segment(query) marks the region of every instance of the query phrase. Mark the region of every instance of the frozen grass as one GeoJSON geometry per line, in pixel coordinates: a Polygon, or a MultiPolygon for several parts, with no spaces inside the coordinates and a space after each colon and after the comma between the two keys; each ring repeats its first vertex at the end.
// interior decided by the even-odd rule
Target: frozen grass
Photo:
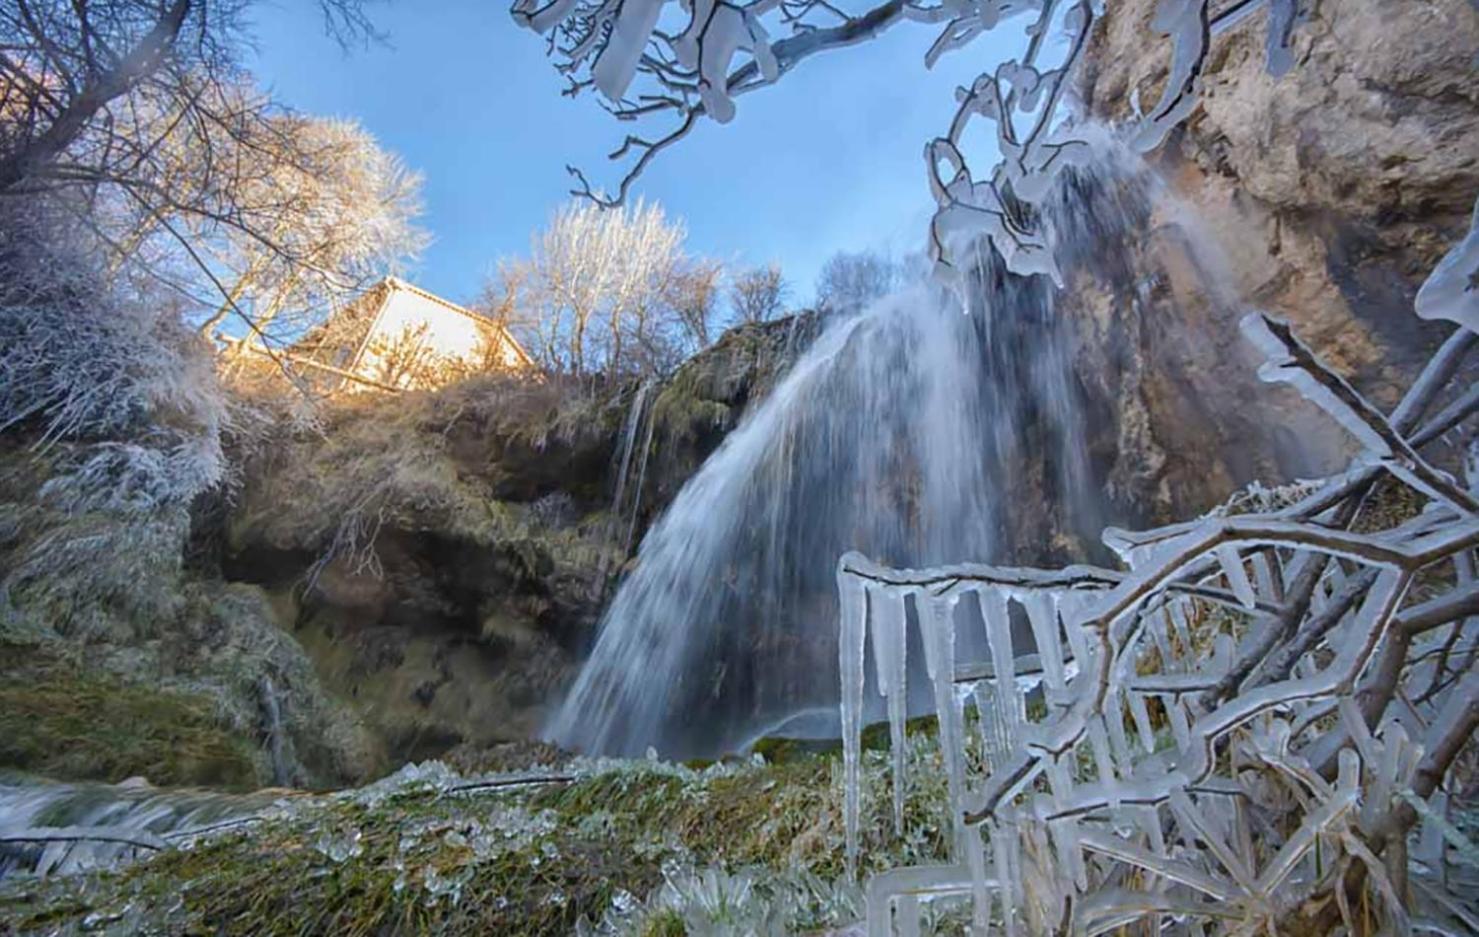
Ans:
{"type": "MultiPolygon", "coordinates": [[[[333,796],[292,798],[272,818],[186,849],[173,850],[121,871],[75,878],[13,879],[0,888],[0,920],[12,921],[19,934],[48,933],[89,922],[101,932],[203,932],[233,934],[565,934],[573,932],[650,934],[797,933],[843,925],[861,915],[861,892],[843,877],[840,761],[825,751],[767,765],[759,759],[691,768],[652,761],[576,761],[571,783],[460,792],[451,789],[466,781],[438,763],[410,769],[368,788],[333,796]]],[[[909,737],[912,782],[906,801],[908,838],[893,837],[886,751],[870,750],[865,757],[864,869],[942,859],[943,777],[932,737],[922,732],[909,737]]]]}
{"type": "Polygon", "coordinates": [[[56,665],[29,672],[23,681],[10,672],[0,690],[0,764],[52,778],[118,780],[144,776],[157,785],[205,784],[231,789],[246,789],[257,784],[256,750],[241,734],[229,731],[216,716],[214,700],[207,696],[157,690],[56,665]]]}

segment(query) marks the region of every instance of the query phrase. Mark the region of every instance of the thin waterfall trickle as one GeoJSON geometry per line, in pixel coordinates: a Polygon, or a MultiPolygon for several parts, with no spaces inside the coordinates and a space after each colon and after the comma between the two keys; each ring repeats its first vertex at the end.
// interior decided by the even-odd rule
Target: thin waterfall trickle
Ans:
{"type": "Polygon", "coordinates": [[[617,481],[612,508],[612,519],[613,525],[619,524],[624,512],[625,496],[635,444],[645,411],[645,405],[652,388],[652,381],[647,380],[639,384],[633,395],[622,436],[617,481]]]}
{"type": "Polygon", "coordinates": [[[642,495],[645,487],[648,467],[657,420],[655,412],[649,411],[646,422],[646,429],[641,446],[641,454],[626,527],[621,556],[624,559],[630,556],[635,539],[642,505],[642,495]]]}
{"type": "Polygon", "coordinates": [[[641,382],[633,392],[620,440],[616,470],[616,484],[606,528],[606,541],[612,545],[621,544],[621,552],[614,556],[609,550],[604,553],[591,587],[597,598],[607,590],[613,561],[618,565],[630,556],[639,514],[654,421],[648,399],[653,396],[654,382],[649,379],[641,382]],[[630,485],[634,457],[638,458],[639,467],[634,485],[630,485]],[[645,423],[646,433],[638,456],[637,440],[645,423]],[[627,494],[630,486],[631,493],[629,508],[627,494]]]}

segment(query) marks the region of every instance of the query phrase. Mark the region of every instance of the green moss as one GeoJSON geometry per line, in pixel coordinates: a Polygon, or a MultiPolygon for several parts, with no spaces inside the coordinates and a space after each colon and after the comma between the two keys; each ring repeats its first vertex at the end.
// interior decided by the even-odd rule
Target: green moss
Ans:
{"type": "Polygon", "coordinates": [[[641,937],[686,937],[687,930],[681,917],[675,911],[665,911],[655,915],[647,922],[641,933],[641,937]]]}
{"type": "MultiPolygon", "coordinates": [[[[764,883],[800,874],[828,884],[843,882],[840,764],[835,754],[796,754],[778,765],[730,764],[697,773],[658,763],[628,762],[562,784],[455,795],[413,786],[368,803],[316,796],[299,799],[289,814],[185,851],[168,852],[117,874],[94,876],[75,886],[56,879],[0,891],[0,920],[17,921],[20,934],[64,929],[86,917],[142,908],[141,930],[167,933],[400,935],[569,934],[580,920],[598,921],[618,904],[657,896],[667,868],[754,870],[764,883]],[[335,844],[354,843],[350,857],[335,844]]],[[[943,860],[946,849],[942,770],[926,724],[917,723],[907,752],[910,763],[905,809],[910,837],[893,837],[886,751],[865,752],[861,823],[862,869],[943,860]]],[[[637,922],[646,935],[683,935],[691,910],[646,904],[637,922]]],[[[816,916],[805,929],[836,923],[816,916]]]]}
{"type": "Polygon", "coordinates": [[[147,688],[104,677],[81,675],[56,666],[22,675],[8,674],[0,685],[0,765],[59,779],[116,781],[139,775],[158,785],[205,785],[239,789],[251,786],[258,780],[253,747],[216,722],[209,698],[147,688]]]}
{"type": "Polygon", "coordinates": [[[805,745],[802,741],[794,739],[765,737],[758,740],[751,747],[752,752],[763,757],[768,764],[780,764],[792,762],[806,753],[805,745]]]}

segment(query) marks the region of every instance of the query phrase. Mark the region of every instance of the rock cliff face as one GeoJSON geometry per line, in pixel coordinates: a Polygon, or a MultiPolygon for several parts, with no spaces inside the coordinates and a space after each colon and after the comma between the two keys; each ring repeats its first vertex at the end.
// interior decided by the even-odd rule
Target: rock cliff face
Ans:
{"type": "MultiPolygon", "coordinates": [[[[1214,37],[1201,106],[1150,160],[1166,192],[1151,199],[1149,213],[1137,227],[1108,233],[1130,243],[1116,277],[1096,257],[1076,266],[1058,306],[1074,336],[1075,366],[1088,406],[1099,414],[1089,441],[1112,521],[1164,521],[1206,509],[1250,478],[1277,479],[1326,471],[1346,440],[1287,394],[1259,384],[1235,323],[1247,308],[1260,308],[1290,320],[1302,338],[1378,403],[1386,407],[1451,327],[1419,320],[1411,310],[1416,290],[1443,252],[1461,236],[1479,191],[1479,10],[1466,0],[1394,0],[1380,3],[1315,3],[1296,34],[1296,66],[1277,80],[1264,70],[1264,17],[1259,10],[1214,37]]],[[[1171,50],[1150,25],[1156,0],[1110,2],[1095,28],[1078,92],[1094,117],[1112,124],[1131,120],[1138,103],[1158,100],[1171,50]]]]}
{"type": "Polygon", "coordinates": [[[544,384],[475,381],[439,392],[345,403],[332,409],[326,424],[311,431],[278,433],[250,462],[241,491],[216,517],[212,551],[224,579],[265,587],[282,626],[304,646],[326,686],[355,709],[384,745],[389,764],[437,756],[460,744],[475,749],[529,737],[539,729],[546,707],[568,683],[594,634],[604,600],[647,526],[811,334],[811,316],[734,330],[663,382],[602,392],[544,384]]]}
{"type": "MultiPolygon", "coordinates": [[[[1469,0],[1389,0],[1379,3],[1315,3],[1295,35],[1296,65],[1277,80],[1264,70],[1264,17],[1257,11],[1214,38],[1200,107],[1159,154],[1160,170],[1226,259],[1225,274],[1240,296],[1291,320],[1308,342],[1383,403],[1392,403],[1396,387],[1447,329],[1419,321],[1410,313],[1416,288],[1467,224],[1479,187],[1479,10],[1469,0]]],[[[1149,41],[1154,0],[1126,0],[1108,6],[1094,36],[1081,93],[1094,115],[1114,122],[1130,118],[1135,101],[1156,101],[1167,70],[1168,44],[1149,41]]]]}

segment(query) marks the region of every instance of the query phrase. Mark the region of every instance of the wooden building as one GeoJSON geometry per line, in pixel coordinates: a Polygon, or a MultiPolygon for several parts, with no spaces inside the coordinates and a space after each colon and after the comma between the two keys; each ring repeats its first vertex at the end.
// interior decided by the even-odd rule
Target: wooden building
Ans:
{"type": "Polygon", "coordinates": [[[339,310],[290,347],[286,356],[296,371],[321,391],[344,392],[375,388],[386,390],[431,389],[476,372],[532,370],[532,359],[503,325],[400,279],[388,277],[339,310]]]}

